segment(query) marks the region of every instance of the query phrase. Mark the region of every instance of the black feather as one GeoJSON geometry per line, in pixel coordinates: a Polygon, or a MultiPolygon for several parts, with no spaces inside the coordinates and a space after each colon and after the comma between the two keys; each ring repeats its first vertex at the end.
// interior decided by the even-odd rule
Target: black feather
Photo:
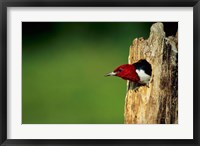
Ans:
{"type": "Polygon", "coordinates": [[[144,70],[145,73],[151,76],[152,72],[152,69],[150,63],[148,62],[144,59],[140,60],[138,62],[134,63],[133,64],[137,70],[142,70],[140,69],[144,70]]]}

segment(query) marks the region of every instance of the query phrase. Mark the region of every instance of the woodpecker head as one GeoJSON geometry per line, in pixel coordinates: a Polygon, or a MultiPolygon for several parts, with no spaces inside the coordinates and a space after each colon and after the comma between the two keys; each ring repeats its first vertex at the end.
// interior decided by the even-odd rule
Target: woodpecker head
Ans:
{"type": "Polygon", "coordinates": [[[132,81],[136,83],[143,84],[147,84],[149,83],[152,71],[151,65],[145,60],[143,59],[133,64],[125,64],[118,67],[112,72],[105,75],[106,76],[117,76],[123,78],[121,79],[132,81]]]}
{"type": "Polygon", "coordinates": [[[128,80],[136,82],[139,81],[139,78],[136,72],[136,70],[134,66],[130,64],[125,64],[123,65],[122,65],[116,68],[114,71],[107,74],[104,76],[116,76],[120,77],[125,80],[128,80]]]}

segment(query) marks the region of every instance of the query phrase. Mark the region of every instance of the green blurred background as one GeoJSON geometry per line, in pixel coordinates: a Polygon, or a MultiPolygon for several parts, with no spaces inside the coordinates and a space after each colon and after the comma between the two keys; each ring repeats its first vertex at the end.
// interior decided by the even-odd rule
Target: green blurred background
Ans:
{"type": "Polygon", "coordinates": [[[116,77],[104,77],[104,74],[111,71],[121,64],[126,64],[128,60],[129,48],[134,38],[139,37],[148,38],[150,27],[152,23],[115,22],[114,22],[22,22],[22,45],[23,47],[22,62],[22,124],[122,124],[124,121],[123,117],[124,113],[124,105],[126,90],[126,81],[116,77]]]}

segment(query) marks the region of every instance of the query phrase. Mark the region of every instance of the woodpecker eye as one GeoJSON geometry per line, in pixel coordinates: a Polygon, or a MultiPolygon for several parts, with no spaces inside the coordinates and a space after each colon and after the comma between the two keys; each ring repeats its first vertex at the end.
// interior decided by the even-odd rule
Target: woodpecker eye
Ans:
{"type": "Polygon", "coordinates": [[[120,68],[118,71],[119,72],[121,72],[123,69],[120,68]]]}

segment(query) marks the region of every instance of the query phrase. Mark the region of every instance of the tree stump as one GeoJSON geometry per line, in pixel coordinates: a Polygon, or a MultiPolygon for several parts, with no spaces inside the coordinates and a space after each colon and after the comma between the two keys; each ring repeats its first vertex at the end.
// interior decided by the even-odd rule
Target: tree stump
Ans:
{"type": "Polygon", "coordinates": [[[134,85],[128,81],[127,86],[127,91],[125,99],[125,110],[124,115],[125,119],[124,122],[128,124],[178,124],[178,33],[174,36],[165,37],[164,27],[162,23],[156,23],[151,26],[150,35],[146,41],[142,38],[134,39],[130,47],[129,58],[128,57],[129,64],[135,63],[141,59],[145,59],[151,64],[152,68],[152,74],[149,86],[141,86],[136,92],[133,88],[134,85]]]}

